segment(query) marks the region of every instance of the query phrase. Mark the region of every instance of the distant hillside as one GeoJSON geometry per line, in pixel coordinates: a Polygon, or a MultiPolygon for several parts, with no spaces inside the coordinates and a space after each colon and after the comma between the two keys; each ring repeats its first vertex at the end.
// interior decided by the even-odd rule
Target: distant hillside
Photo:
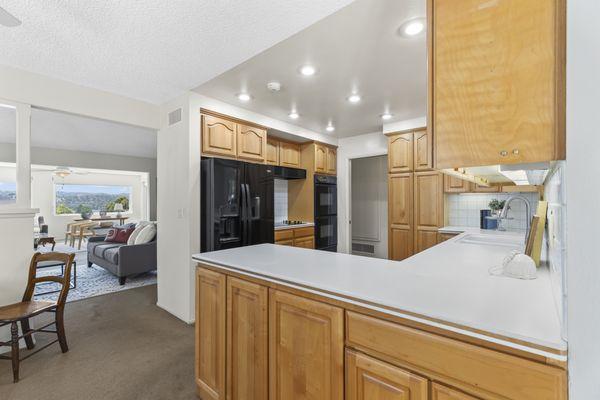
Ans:
{"type": "MultiPolygon", "coordinates": [[[[57,191],[56,194],[56,199],[57,211],[61,205],[61,210],[65,210],[65,207],[76,212],[80,206],[86,206],[90,208],[94,211],[108,210],[110,211],[114,206],[116,200],[123,197],[129,200],[129,193],[112,194],[106,193],[67,192],[57,191]]],[[[125,209],[128,209],[128,200],[127,204],[123,204],[125,209]]],[[[59,213],[68,213],[66,212],[56,212],[59,213]]]]}

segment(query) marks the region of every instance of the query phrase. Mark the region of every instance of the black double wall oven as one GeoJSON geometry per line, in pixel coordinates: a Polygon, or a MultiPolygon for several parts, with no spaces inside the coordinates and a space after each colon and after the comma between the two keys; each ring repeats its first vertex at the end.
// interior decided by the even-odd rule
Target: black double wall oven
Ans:
{"type": "Polygon", "coordinates": [[[315,249],[337,252],[337,179],[335,176],[323,175],[314,175],[314,211],[315,233],[315,249]]]}

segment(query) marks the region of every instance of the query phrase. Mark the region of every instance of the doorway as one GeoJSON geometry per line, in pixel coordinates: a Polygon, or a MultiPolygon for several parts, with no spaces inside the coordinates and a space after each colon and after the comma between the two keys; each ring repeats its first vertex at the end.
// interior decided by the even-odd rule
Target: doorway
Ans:
{"type": "Polygon", "coordinates": [[[351,159],[351,208],[350,212],[351,218],[351,254],[387,259],[388,254],[387,209],[387,155],[351,159]]]}

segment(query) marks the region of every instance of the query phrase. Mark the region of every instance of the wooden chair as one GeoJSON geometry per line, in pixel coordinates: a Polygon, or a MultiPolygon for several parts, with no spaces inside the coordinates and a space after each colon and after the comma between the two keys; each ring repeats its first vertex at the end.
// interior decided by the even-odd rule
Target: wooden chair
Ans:
{"type": "Polygon", "coordinates": [[[66,246],[70,241],[71,248],[73,246],[75,238],[77,231],[77,227],[81,224],[88,221],[80,222],[74,222],[67,224],[67,225],[65,233],[65,240],[64,242],[66,246]]]}
{"type": "MultiPolygon", "coordinates": [[[[98,223],[94,222],[85,222],[77,226],[78,231],[80,231],[76,234],[78,239],[78,249],[80,250],[82,245],[83,239],[95,236],[94,228],[98,226],[98,223]]],[[[73,244],[71,245],[73,248],[75,239],[73,236],[72,240],[73,244]]]]}
{"type": "Polygon", "coordinates": [[[0,347],[5,346],[12,347],[11,356],[0,355],[0,359],[12,360],[13,380],[16,384],[19,379],[19,366],[20,362],[55,343],[59,342],[62,352],[66,353],[68,349],[64,326],[64,309],[70,286],[71,269],[75,255],[55,252],[43,254],[38,252],[34,254],[30,263],[27,286],[21,302],[0,307],[0,327],[11,324],[11,340],[7,342],[0,342],[0,347]],[[36,284],[42,282],[55,282],[62,285],[60,293],[57,301],[40,301],[32,300],[36,284]],[[47,344],[22,358],[19,354],[19,340],[24,339],[28,350],[33,349],[35,345],[33,341],[32,334],[37,332],[57,334],[57,339],[47,344]],[[37,264],[44,261],[54,261],[64,263],[65,266],[63,276],[56,276],[36,277],[37,264]],[[32,329],[28,319],[45,312],[51,312],[55,314],[55,320],[37,329],[32,329]],[[18,335],[18,323],[21,323],[22,335],[18,335]],[[56,330],[46,329],[52,325],[55,325],[56,330]]]}

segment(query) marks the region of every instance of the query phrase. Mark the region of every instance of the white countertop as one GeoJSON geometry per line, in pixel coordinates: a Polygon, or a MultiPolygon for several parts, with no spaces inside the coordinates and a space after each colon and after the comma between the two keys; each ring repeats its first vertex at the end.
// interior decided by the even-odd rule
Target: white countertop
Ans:
{"type": "Polygon", "coordinates": [[[277,223],[274,227],[274,230],[280,230],[291,229],[307,227],[313,227],[314,225],[314,223],[310,222],[306,222],[306,223],[291,225],[277,225],[277,223]]]}
{"type": "MultiPolygon", "coordinates": [[[[547,267],[538,269],[538,279],[524,280],[490,276],[487,269],[500,263],[509,249],[500,246],[460,243],[460,235],[402,261],[395,261],[269,244],[265,244],[193,255],[194,259],[292,286],[297,285],[319,292],[326,296],[358,299],[358,303],[370,308],[387,307],[379,310],[493,342],[560,360],[566,360],[565,355],[557,355],[551,351],[565,352],[567,347],[561,336],[560,322],[556,311],[547,267]],[[546,352],[540,346],[553,350],[546,352]]],[[[513,233],[484,231],[493,235],[519,235],[513,233]]]]}

